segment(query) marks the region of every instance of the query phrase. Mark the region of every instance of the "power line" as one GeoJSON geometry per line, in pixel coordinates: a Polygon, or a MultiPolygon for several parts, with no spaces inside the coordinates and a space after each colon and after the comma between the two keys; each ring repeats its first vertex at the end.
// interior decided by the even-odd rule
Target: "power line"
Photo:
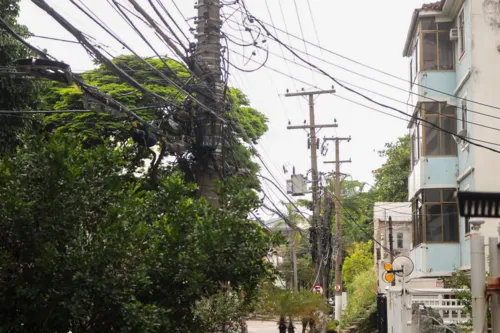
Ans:
{"type": "MultiPolygon", "coordinates": [[[[304,51],[294,47],[290,44],[288,47],[293,50],[307,55],[312,58],[340,69],[353,74],[361,77],[378,83],[392,88],[398,90],[405,92],[409,94],[424,98],[427,100],[441,103],[443,101],[440,101],[427,95],[422,94],[398,86],[375,78],[355,71],[327,60],[323,57],[319,57],[314,55],[308,54],[304,51]]],[[[467,112],[478,114],[483,116],[492,118],[496,119],[500,119],[500,117],[488,114],[470,109],[467,109],[467,112]]],[[[232,21],[243,27],[246,27],[240,23],[236,21],[232,21]]],[[[270,51],[269,51],[273,55],[280,56],[270,51]]],[[[294,61],[291,61],[295,64],[301,66],[294,61]]],[[[277,44],[282,47],[280,43],[277,44]]],[[[438,91],[444,94],[444,92],[438,91]]],[[[403,103],[408,103],[406,102],[400,102],[403,103]]],[[[233,36],[232,36],[234,38],[238,38],[233,36]]]]}
{"type": "MultiPolygon", "coordinates": [[[[409,120],[392,114],[355,101],[351,99],[340,96],[337,94],[332,94],[333,97],[339,98],[358,105],[363,107],[388,116],[405,121],[405,122],[409,123],[409,120]]],[[[496,152],[500,152],[492,148],[487,147],[474,142],[480,142],[497,146],[500,146],[500,144],[488,141],[473,138],[469,137],[466,141],[463,137],[459,137],[462,139],[470,144],[496,152]]],[[[279,74],[292,78],[292,79],[317,89],[322,90],[322,89],[315,85],[311,84],[307,82],[289,75],[266,65],[265,67],[279,74]]],[[[458,136],[457,135],[448,131],[443,129],[437,125],[431,126],[422,123],[422,126],[426,128],[437,128],[437,129],[454,136],[458,136]]],[[[397,112],[402,113],[406,117],[415,118],[422,121],[422,119],[415,116],[411,116],[407,114],[402,111],[397,112]]],[[[232,51],[236,53],[238,52],[232,51]]]]}
{"type": "MultiPolygon", "coordinates": [[[[415,105],[404,101],[399,100],[390,96],[368,89],[364,87],[353,84],[348,81],[340,79],[336,79],[340,82],[347,84],[351,86],[374,94],[388,99],[414,108],[422,109],[422,106],[415,105]]],[[[292,63],[297,66],[309,69],[310,67],[304,65],[282,56],[266,49],[269,54],[276,56],[292,63]]],[[[500,129],[491,126],[485,125],[471,121],[467,120],[465,122],[469,124],[478,126],[496,131],[500,131],[500,129]]],[[[462,118],[454,117],[451,115],[442,114],[444,117],[457,120],[461,122],[462,118]]],[[[486,115],[495,118],[500,119],[500,117],[486,115]]],[[[230,36],[234,38],[239,38],[231,35],[230,36]]],[[[475,111],[469,110],[467,112],[473,112],[475,111]]],[[[260,46],[256,45],[257,48],[261,48],[260,46]]],[[[316,70],[316,72],[321,73],[320,71],[316,70]]],[[[440,101],[434,100],[438,103],[440,101]]],[[[426,97],[423,94],[422,97],[426,97]]]]}
{"type": "MultiPolygon", "coordinates": [[[[281,32],[286,34],[292,37],[302,41],[308,44],[316,47],[328,53],[332,54],[361,66],[362,66],[380,73],[408,83],[412,83],[408,80],[381,70],[371,66],[355,60],[343,55],[320,46],[313,43],[300,37],[285,31],[270,24],[262,20],[258,19],[253,15],[250,14],[248,10],[244,8],[248,15],[252,17],[257,21],[263,25],[269,26],[274,28],[281,32]]],[[[469,102],[491,108],[495,109],[500,110],[500,107],[460,97],[456,96],[452,94],[417,83],[413,83],[415,85],[436,92],[461,100],[466,100],[469,102]]],[[[240,7],[240,11],[243,12],[243,11],[240,7]]]]}
{"type": "MultiPolygon", "coordinates": [[[[323,75],[329,78],[343,88],[373,103],[385,108],[395,111],[404,115],[408,117],[407,113],[391,106],[384,104],[373,99],[345,85],[340,82],[335,78],[320,68],[301,57],[273,35],[271,33],[264,25],[260,23],[261,27],[265,30],[267,34],[280,43],[291,52],[295,54],[299,59],[307,64],[312,67],[319,70],[323,75]]],[[[458,136],[458,135],[435,124],[427,120],[417,116],[413,114],[412,118],[419,121],[426,123],[435,128],[451,135],[458,136]]],[[[474,143],[465,137],[461,136],[460,137],[463,141],[496,153],[500,153],[500,150],[489,147],[476,143],[474,143]]],[[[254,19],[258,22],[258,19],[254,19]]]]}

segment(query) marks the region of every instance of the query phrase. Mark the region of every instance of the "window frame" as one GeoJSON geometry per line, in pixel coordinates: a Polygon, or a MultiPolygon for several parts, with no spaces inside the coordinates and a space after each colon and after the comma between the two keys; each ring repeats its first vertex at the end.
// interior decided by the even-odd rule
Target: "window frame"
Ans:
{"type": "MultiPolygon", "coordinates": [[[[422,130],[422,152],[421,156],[431,157],[440,156],[446,156],[453,157],[458,156],[458,146],[459,145],[455,144],[456,149],[454,153],[450,154],[444,154],[445,149],[443,144],[444,140],[442,139],[447,135],[451,135],[438,129],[431,126],[432,125],[426,125],[427,130],[422,130]],[[429,155],[428,150],[427,140],[428,130],[432,130],[439,131],[439,154],[429,155]]],[[[420,104],[420,109],[422,113],[421,117],[425,120],[428,121],[433,118],[437,118],[438,122],[437,126],[443,129],[443,119],[449,118],[454,119],[454,127],[455,135],[457,132],[458,123],[457,114],[457,107],[453,105],[442,102],[424,102],[420,104]],[[428,106],[431,104],[437,104],[437,113],[431,113],[427,114],[428,106]],[[447,107],[453,107],[455,110],[454,117],[450,115],[443,112],[447,107]]]]}
{"type": "MultiPolygon", "coordinates": [[[[456,70],[455,53],[455,49],[452,44],[451,50],[452,54],[452,69],[440,69],[441,65],[440,64],[441,59],[440,55],[439,38],[440,33],[447,33],[448,37],[451,29],[443,30],[439,28],[440,23],[450,23],[448,22],[435,22],[435,30],[423,30],[422,18],[419,23],[419,36],[418,40],[420,44],[419,57],[420,55],[420,70],[424,72],[451,72],[456,70]],[[437,69],[426,70],[424,66],[424,34],[435,34],[436,40],[436,58],[435,60],[437,65],[437,69]]],[[[429,18],[428,16],[423,19],[429,18]]]]}
{"type": "Polygon", "coordinates": [[[396,241],[397,249],[404,249],[404,233],[402,232],[398,232],[396,236],[396,241]]]}
{"type": "Polygon", "coordinates": [[[457,44],[459,57],[459,61],[462,60],[466,52],[465,37],[465,4],[464,4],[458,14],[456,22],[456,27],[458,31],[458,42],[457,44]]]}
{"type": "Polygon", "coordinates": [[[434,188],[432,189],[424,189],[419,192],[412,204],[414,209],[413,220],[413,237],[414,247],[415,247],[421,244],[455,244],[460,242],[460,220],[457,200],[451,201],[445,201],[443,195],[443,191],[450,190],[456,190],[456,188],[434,188]],[[437,241],[429,240],[427,236],[427,205],[440,205],[441,209],[440,211],[441,229],[441,240],[437,241]],[[456,234],[457,236],[456,240],[450,241],[444,241],[445,215],[444,205],[455,205],[456,218],[455,219],[456,234]],[[432,190],[439,190],[440,201],[427,201],[425,192],[432,190]],[[415,210],[415,201],[421,201],[420,208],[415,210]],[[416,222],[421,218],[421,226],[416,222]]]}

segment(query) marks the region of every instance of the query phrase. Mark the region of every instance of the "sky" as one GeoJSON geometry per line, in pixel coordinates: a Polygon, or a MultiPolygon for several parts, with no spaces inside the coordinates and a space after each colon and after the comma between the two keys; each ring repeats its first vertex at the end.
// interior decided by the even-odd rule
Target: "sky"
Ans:
{"type": "MultiPolygon", "coordinates": [[[[307,146],[307,133],[303,130],[287,130],[287,124],[302,125],[305,119],[309,124],[309,109],[305,98],[283,96],[286,91],[329,89],[334,85],[336,94],[318,96],[315,102],[316,124],[330,124],[336,120],[339,128],[326,128],[319,131],[318,137],[353,137],[349,143],[343,142],[340,148],[341,160],[352,159],[352,163],[342,165],[342,171],[363,182],[374,184],[372,171],[380,167],[385,159],[379,157],[377,151],[383,149],[385,143],[396,141],[398,137],[407,134],[407,123],[403,121],[342,99],[345,98],[397,116],[401,115],[373,104],[336,85],[331,79],[313,70],[285,48],[265,36],[259,36],[259,46],[268,47],[270,54],[264,67],[252,73],[242,72],[234,68],[230,69],[230,85],[240,89],[249,97],[252,106],[266,115],[269,121],[269,130],[259,142],[258,149],[271,172],[262,171],[263,175],[277,179],[283,189],[290,174],[284,174],[283,165],[290,171],[294,165],[297,173],[306,174],[310,167],[310,151],[307,146]]],[[[381,102],[405,111],[408,94],[408,60],[401,56],[413,10],[423,4],[421,0],[348,1],[328,0],[246,0],[248,9],[255,17],[291,34],[290,35],[269,28],[282,42],[303,52],[298,55],[347,85],[381,102]],[[359,64],[363,64],[403,79],[396,79],[359,64]],[[307,40],[310,44],[289,35],[307,40]],[[394,85],[398,90],[383,83],[394,85]],[[376,95],[366,89],[385,96],[376,95]]],[[[115,33],[142,56],[153,56],[153,52],[127,24],[109,4],[110,0],[75,0],[79,4],[84,3],[115,33]]],[[[114,56],[128,52],[69,1],[47,0],[49,4],[79,29],[94,38],[104,50],[114,56]]],[[[25,24],[33,34],[71,40],[76,39],[30,0],[21,0],[20,23],[25,24]]],[[[30,42],[46,50],[56,58],[69,64],[74,72],[81,72],[95,67],[93,60],[80,45],[31,37],[30,42]]],[[[195,40],[188,28],[194,27],[192,18],[197,14],[194,8],[195,0],[161,0],[191,41],[195,40]]],[[[229,43],[230,61],[245,70],[253,70],[265,61],[266,51],[252,47],[244,47],[229,43]]],[[[241,30],[234,21],[242,22],[242,14],[225,5],[222,10],[228,18],[222,29],[235,40],[241,38],[248,42],[254,41],[249,33],[241,30]]],[[[134,21],[160,54],[172,55],[171,51],[157,39],[150,29],[135,18],[134,21]]],[[[319,169],[323,172],[333,171],[334,165],[322,162],[335,160],[334,145],[330,142],[327,156],[319,156],[319,169]]],[[[266,184],[263,189],[275,200],[284,200],[274,185],[266,184]]],[[[145,7],[150,8],[147,0],[137,0],[145,7]]],[[[127,0],[117,0],[126,7],[131,8],[127,0]]]]}

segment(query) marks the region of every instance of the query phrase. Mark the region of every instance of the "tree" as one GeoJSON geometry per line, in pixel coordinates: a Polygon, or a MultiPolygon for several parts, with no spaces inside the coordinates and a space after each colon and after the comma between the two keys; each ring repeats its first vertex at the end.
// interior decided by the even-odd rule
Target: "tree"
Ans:
{"type": "Polygon", "coordinates": [[[131,332],[196,332],[202,323],[193,320],[192,308],[202,297],[216,294],[228,280],[236,290],[244,289],[249,298],[255,297],[256,284],[270,273],[270,269],[263,259],[273,239],[257,225],[246,220],[246,215],[258,205],[259,199],[252,190],[246,190],[245,179],[228,178],[218,185],[224,211],[217,210],[203,200],[194,198],[195,186],[185,183],[180,174],[166,167],[161,170],[158,189],[146,191],[142,189],[145,178],[134,171],[127,152],[134,147],[131,142],[119,148],[107,143],[86,147],[79,140],[65,134],[53,134],[47,137],[25,137],[14,158],[0,160],[0,293],[0,332],[103,332],[108,331],[131,332]]]}
{"type": "MultiPolygon", "coordinates": [[[[196,150],[193,116],[195,110],[191,99],[153,71],[144,62],[133,55],[123,55],[113,59],[114,64],[125,70],[137,81],[152,91],[170,101],[170,105],[160,105],[141,92],[131,87],[102,65],[95,69],[86,72],[81,75],[89,85],[95,86],[129,108],[139,108],[136,113],[146,120],[152,122],[170,135],[170,141],[183,141],[191,155],[182,157],[190,165],[194,164],[193,155],[196,150]]],[[[237,89],[229,88],[228,93],[229,108],[224,116],[228,119],[229,127],[225,137],[225,162],[240,169],[246,169],[254,173],[260,168],[251,159],[255,152],[248,146],[241,143],[242,140],[257,143],[259,139],[267,130],[267,119],[262,113],[251,107],[247,96],[237,89]]],[[[65,113],[52,115],[46,118],[46,128],[50,131],[78,134],[87,144],[99,144],[107,138],[112,137],[121,142],[130,138],[132,127],[128,119],[105,114],[81,114],[65,113]]],[[[45,109],[65,110],[70,109],[82,109],[84,105],[83,94],[77,86],[69,86],[59,83],[54,83],[45,90],[45,109]]],[[[183,65],[171,59],[162,59],[148,58],[144,61],[174,80],[174,75],[185,83],[192,80],[189,72],[183,65]]],[[[183,169],[188,173],[188,168],[183,169]]]]}
{"type": "Polygon", "coordinates": [[[373,245],[372,241],[364,243],[357,243],[350,245],[349,256],[345,260],[343,266],[343,277],[345,281],[349,284],[351,284],[359,273],[369,269],[373,266],[373,245]]]}
{"type": "Polygon", "coordinates": [[[375,176],[376,181],[375,186],[372,190],[375,193],[376,201],[383,202],[406,202],[408,199],[408,179],[411,170],[410,167],[411,162],[410,157],[410,137],[408,135],[399,138],[395,143],[386,143],[384,150],[379,151],[380,157],[386,157],[387,161],[376,171],[375,176]]]}
{"type": "MultiPolygon", "coordinates": [[[[18,110],[33,109],[37,108],[41,101],[40,96],[41,83],[33,80],[13,75],[2,74],[0,77],[0,110],[18,110]]],[[[19,136],[22,132],[24,127],[33,125],[31,118],[13,114],[11,115],[0,115],[0,156],[4,154],[11,154],[15,149],[19,142],[19,136]]],[[[0,67],[13,68],[16,60],[32,57],[33,55],[27,48],[19,43],[12,37],[2,30],[2,25],[0,25],[0,67]]],[[[21,35],[25,37],[29,36],[29,32],[27,28],[17,23],[17,18],[19,14],[19,0],[4,0],[0,2],[0,12],[3,20],[12,28],[21,35]]]]}

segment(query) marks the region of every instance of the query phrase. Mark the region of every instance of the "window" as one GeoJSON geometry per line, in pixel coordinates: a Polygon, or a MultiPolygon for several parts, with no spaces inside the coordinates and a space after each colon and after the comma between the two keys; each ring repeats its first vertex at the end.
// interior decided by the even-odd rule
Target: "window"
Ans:
{"type": "Polygon", "coordinates": [[[457,20],[457,27],[459,39],[458,40],[458,51],[461,59],[465,53],[465,8],[463,8],[460,13],[457,20]]]}
{"type": "Polygon", "coordinates": [[[399,249],[403,249],[403,233],[397,233],[397,248],[399,249]]]}
{"type": "Polygon", "coordinates": [[[413,219],[414,241],[415,246],[421,243],[434,243],[459,242],[459,220],[457,204],[454,195],[455,189],[428,189],[421,192],[414,201],[414,217],[413,219]]]}
{"type": "Polygon", "coordinates": [[[422,69],[425,71],[450,70],[454,70],[454,60],[453,45],[449,37],[451,26],[451,24],[447,22],[443,23],[435,23],[434,18],[425,18],[421,20],[421,28],[422,32],[421,37],[422,48],[421,53],[422,69]]]}
{"type": "Polygon", "coordinates": [[[423,156],[457,156],[457,145],[452,133],[457,134],[457,128],[456,107],[442,103],[422,103],[421,107],[422,111],[422,115],[425,121],[423,131],[423,156]]]}

